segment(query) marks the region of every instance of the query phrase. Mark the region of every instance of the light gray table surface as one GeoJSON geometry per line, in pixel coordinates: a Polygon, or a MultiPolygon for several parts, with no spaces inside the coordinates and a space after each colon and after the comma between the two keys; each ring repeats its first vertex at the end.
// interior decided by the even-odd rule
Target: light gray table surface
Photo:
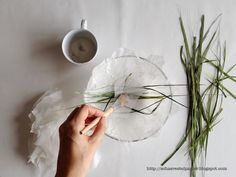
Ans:
{"type": "MultiPolygon", "coordinates": [[[[201,0],[197,1],[191,0],[168,0],[164,1],[152,0],[76,0],[40,0],[36,1],[30,0],[0,0],[0,121],[0,177],[17,177],[21,176],[28,177],[38,176],[37,172],[33,166],[27,163],[28,151],[28,139],[30,129],[28,115],[34,103],[44,91],[59,85],[72,84],[76,83],[79,89],[84,89],[91,74],[92,68],[107,57],[111,56],[112,52],[120,47],[131,49],[141,56],[147,56],[151,54],[163,56],[165,61],[164,70],[169,79],[173,83],[183,82],[185,77],[179,58],[179,47],[182,41],[178,20],[180,12],[193,32],[197,32],[197,24],[203,12],[206,16],[206,21],[209,22],[222,12],[221,31],[222,41],[227,40],[228,65],[236,63],[236,2],[232,0],[201,0]],[[79,28],[81,18],[86,18],[88,22],[88,28],[94,33],[98,40],[99,46],[98,54],[94,61],[85,66],[76,66],[66,61],[61,52],[61,42],[65,34],[72,29],[79,28]]],[[[188,176],[187,172],[166,171],[162,172],[148,172],[145,166],[159,166],[160,163],[173,149],[184,131],[184,125],[187,114],[183,111],[179,111],[171,117],[155,139],[155,146],[147,151],[139,148],[139,153],[151,158],[154,150],[157,161],[150,160],[135,162],[131,164],[119,164],[123,167],[114,169],[102,166],[92,172],[89,176],[109,176],[126,177],[134,176],[138,177],[149,176],[188,176]],[[124,170],[117,173],[117,169],[124,170]]],[[[236,128],[235,110],[236,102],[230,98],[225,101],[221,122],[210,136],[207,166],[214,167],[227,167],[227,171],[216,171],[206,172],[207,177],[219,176],[224,177],[231,177],[236,176],[236,144],[235,140],[236,134],[236,128]]],[[[185,151],[181,150],[168,166],[186,166],[187,159],[184,155],[185,151]]],[[[229,84],[228,86],[236,91],[235,87],[229,84]]],[[[114,160],[117,156],[113,154],[114,160]]],[[[106,152],[112,153],[112,150],[106,152]]]]}

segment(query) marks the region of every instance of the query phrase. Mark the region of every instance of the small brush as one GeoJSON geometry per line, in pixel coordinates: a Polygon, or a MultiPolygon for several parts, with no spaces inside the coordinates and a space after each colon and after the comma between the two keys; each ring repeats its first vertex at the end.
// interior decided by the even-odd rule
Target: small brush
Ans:
{"type": "MultiPolygon", "coordinates": [[[[126,106],[128,103],[128,95],[126,94],[120,94],[120,95],[112,106],[107,109],[104,113],[104,117],[108,117],[114,110],[119,108],[122,107],[126,106]]],[[[80,134],[85,134],[95,126],[96,126],[102,117],[98,117],[96,118],[88,125],[82,130],[81,129],[80,134]]]]}

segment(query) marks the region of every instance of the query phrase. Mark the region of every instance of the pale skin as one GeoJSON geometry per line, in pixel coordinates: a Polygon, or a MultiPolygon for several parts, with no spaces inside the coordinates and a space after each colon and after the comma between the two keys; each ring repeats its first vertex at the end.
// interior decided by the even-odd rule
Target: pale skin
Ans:
{"type": "Polygon", "coordinates": [[[95,153],[101,141],[105,131],[106,123],[106,119],[104,116],[104,112],[93,107],[86,105],[82,105],[74,110],[69,116],[65,122],[61,125],[59,129],[60,139],[60,147],[59,151],[58,158],[56,177],[85,177],[89,169],[91,163],[93,159],[95,153]],[[89,136],[80,134],[80,132],[85,126],[87,124],[97,117],[102,117],[95,129],[93,133],[89,136]]]}

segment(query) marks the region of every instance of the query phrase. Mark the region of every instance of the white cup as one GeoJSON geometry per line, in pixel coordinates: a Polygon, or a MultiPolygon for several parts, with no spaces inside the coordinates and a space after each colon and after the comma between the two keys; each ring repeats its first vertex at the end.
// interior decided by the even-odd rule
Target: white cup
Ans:
{"type": "Polygon", "coordinates": [[[63,40],[62,45],[62,49],[63,53],[67,60],[74,64],[79,65],[86,63],[87,63],[93,59],[96,55],[98,48],[98,46],[97,41],[95,37],[91,32],[87,30],[87,22],[84,18],[81,22],[81,28],[79,29],[73,30],[66,34],[66,35],[63,40]]]}

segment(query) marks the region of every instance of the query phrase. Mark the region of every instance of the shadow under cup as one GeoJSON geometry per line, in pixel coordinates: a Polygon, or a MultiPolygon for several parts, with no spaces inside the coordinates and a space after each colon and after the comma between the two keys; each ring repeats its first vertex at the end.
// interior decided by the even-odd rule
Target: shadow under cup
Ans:
{"type": "Polygon", "coordinates": [[[69,61],[75,64],[86,63],[93,59],[95,56],[97,52],[97,42],[93,34],[87,30],[73,30],[66,35],[62,43],[62,49],[65,56],[69,61]]]}

